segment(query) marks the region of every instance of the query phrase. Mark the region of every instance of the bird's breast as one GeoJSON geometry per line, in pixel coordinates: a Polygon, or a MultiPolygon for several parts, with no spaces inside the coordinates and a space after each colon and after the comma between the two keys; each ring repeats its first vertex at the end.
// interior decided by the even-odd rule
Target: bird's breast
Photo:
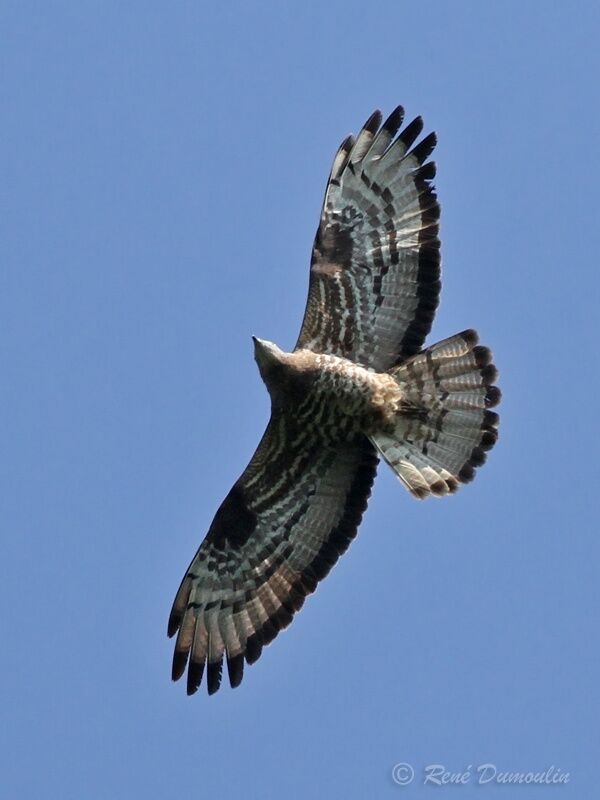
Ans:
{"type": "Polygon", "coordinates": [[[397,413],[401,397],[400,389],[389,375],[374,372],[346,359],[325,354],[314,354],[307,351],[297,351],[289,362],[286,392],[290,410],[294,407],[299,419],[323,420],[324,425],[336,420],[346,429],[367,432],[380,426],[397,413]]]}

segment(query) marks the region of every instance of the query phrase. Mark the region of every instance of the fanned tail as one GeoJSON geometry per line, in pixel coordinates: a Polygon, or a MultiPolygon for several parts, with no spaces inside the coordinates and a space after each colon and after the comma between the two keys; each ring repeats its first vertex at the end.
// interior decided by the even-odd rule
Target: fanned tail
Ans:
{"type": "Polygon", "coordinates": [[[487,453],[497,441],[498,414],[488,410],[500,401],[500,390],[493,385],[497,375],[490,350],[478,345],[478,334],[471,329],[437,343],[389,371],[402,391],[403,397],[393,430],[372,434],[371,439],[383,457],[414,496],[422,498],[432,495],[442,496],[457,490],[459,484],[471,481],[477,468],[485,462],[487,453]]]}

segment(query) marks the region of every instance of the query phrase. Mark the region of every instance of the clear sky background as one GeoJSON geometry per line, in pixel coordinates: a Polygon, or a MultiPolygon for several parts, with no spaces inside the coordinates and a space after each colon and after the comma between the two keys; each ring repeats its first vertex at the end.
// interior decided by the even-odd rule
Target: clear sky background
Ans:
{"type": "Polygon", "coordinates": [[[15,2],[0,4],[1,142],[0,261],[2,609],[0,795],[5,798],[330,797],[350,798],[420,796],[586,798],[598,792],[598,393],[599,9],[593,2],[301,2],[297,3],[15,2]],[[418,503],[382,468],[358,539],[295,620],[246,674],[241,688],[186,698],[184,685],[170,683],[171,642],[165,635],[173,595],[222,498],[250,458],[268,418],[268,397],[252,358],[251,333],[293,347],[304,310],[311,247],[330,161],[339,142],[378,106],[388,113],[398,102],[437,133],[444,272],[442,299],[430,343],[473,325],[494,351],[504,395],[500,442],[475,482],[451,499],[418,503]],[[541,771],[553,765],[572,776],[568,786],[531,789],[467,785],[456,789],[423,786],[423,769],[434,762],[457,772],[487,762],[509,771],[541,771]],[[417,775],[409,789],[394,785],[391,767],[409,761],[417,775]]]}

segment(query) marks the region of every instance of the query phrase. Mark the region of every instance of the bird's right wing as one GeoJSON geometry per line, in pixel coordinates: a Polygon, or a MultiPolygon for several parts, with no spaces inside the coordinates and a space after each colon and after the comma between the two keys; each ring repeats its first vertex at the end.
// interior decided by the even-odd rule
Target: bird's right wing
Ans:
{"type": "Polygon", "coordinates": [[[419,116],[399,133],[404,111],[399,106],[381,126],[381,112],[373,113],[355,140],[351,135],[342,144],[333,162],[312,255],[308,301],[297,348],[344,357],[365,366],[384,371],[420,350],[431,327],[440,292],[440,243],[438,238],[439,208],[431,182],[435,174],[435,164],[427,161],[436,143],[435,134],[430,134],[413,147],[422,130],[423,122],[419,116]]]}
{"type": "Polygon", "coordinates": [[[169,635],[177,634],[173,664],[173,680],[180,678],[188,664],[187,692],[194,693],[200,684],[206,663],[208,693],[214,693],[220,686],[223,658],[226,654],[231,686],[237,686],[242,680],[244,661],[254,663],[264,647],[288,624],[305,599],[328,572],[355,535],[368,500],[378,461],[372,444],[362,435],[334,447],[321,441],[317,429],[288,418],[284,413],[274,413],[255,455],[218,510],[207,535],[189,567],[175,599],[169,622],[169,635]]]}

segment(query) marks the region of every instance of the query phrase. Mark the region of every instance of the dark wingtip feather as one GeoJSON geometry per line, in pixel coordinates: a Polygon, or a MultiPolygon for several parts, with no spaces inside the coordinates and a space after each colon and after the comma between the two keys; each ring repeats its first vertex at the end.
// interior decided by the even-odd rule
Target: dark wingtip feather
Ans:
{"type": "Polygon", "coordinates": [[[348,134],[341,144],[340,143],[339,151],[343,151],[344,153],[349,154],[354,144],[355,139],[353,134],[348,134]]]}
{"type": "Polygon", "coordinates": [[[330,184],[339,185],[339,179],[343,172],[347,167],[351,152],[355,143],[355,137],[350,133],[342,142],[335,156],[330,177],[330,184]]]}
{"type": "Polygon", "coordinates": [[[398,105],[391,113],[383,124],[382,129],[386,131],[392,137],[397,133],[404,119],[404,106],[398,105]]]}
{"type": "Polygon", "coordinates": [[[223,655],[220,659],[214,662],[208,661],[207,668],[207,686],[208,694],[211,695],[215,693],[219,688],[221,683],[222,675],[223,655]]]}
{"type": "Polygon", "coordinates": [[[257,632],[248,638],[246,645],[245,658],[246,656],[246,662],[250,665],[254,663],[259,659],[262,652],[262,640],[257,632]]]}
{"type": "Polygon", "coordinates": [[[244,668],[244,657],[243,652],[233,657],[227,657],[227,665],[230,684],[231,688],[235,688],[239,686],[242,681],[244,668]]]}
{"type": "Polygon", "coordinates": [[[180,584],[171,609],[168,625],[168,638],[172,637],[177,631],[181,625],[189,598],[190,593],[194,577],[192,573],[188,571],[185,575],[180,584]]]}
{"type": "Polygon", "coordinates": [[[178,630],[181,622],[182,616],[179,612],[176,612],[174,608],[171,612],[168,623],[168,630],[167,632],[168,638],[172,638],[173,636],[178,630]]]}
{"type": "Polygon", "coordinates": [[[412,149],[412,154],[417,160],[419,164],[423,164],[433,151],[437,143],[437,137],[435,133],[431,132],[418,144],[412,149]]]}
{"type": "Polygon", "coordinates": [[[398,138],[404,145],[407,151],[411,147],[416,139],[420,134],[423,128],[423,120],[421,116],[417,116],[402,132],[398,138]]]}
{"type": "Polygon", "coordinates": [[[187,681],[187,694],[191,695],[195,693],[201,684],[205,666],[205,661],[204,660],[197,662],[191,661],[188,668],[187,681]]]}
{"type": "Polygon", "coordinates": [[[261,641],[263,646],[265,646],[275,639],[281,629],[276,625],[276,621],[272,618],[265,621],[262,626],[260,630],[261,641]]]}
{"type": "Polygon", "coordinates": [[[417,172],[417,177],[423,179],[421,180],[430,181],[434,179],[436,175],[437,167],[436,163],[432,161],[420,167],[417,172]]]}
{"type": "Polygon", "coordinates": [[[172,665],[172,680],[175,681],[179,680],[185,671],[188,659],[188,651],[176,651],[174,653],[172,665]]]}
{"type": "Polygon", "coordinates": [[[363,126],[362,130],[369,131],[371,134],[375,134],[379,128],[381,124],[382,118],[382,114],[380,110],[376,109],[370,116],[363,126]]]}

